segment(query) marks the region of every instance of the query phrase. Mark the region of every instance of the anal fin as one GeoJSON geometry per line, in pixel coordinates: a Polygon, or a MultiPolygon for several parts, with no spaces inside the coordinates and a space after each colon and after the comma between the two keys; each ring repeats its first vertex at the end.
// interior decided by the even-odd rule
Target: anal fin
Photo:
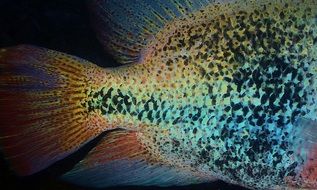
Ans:
{"type": "Polygon", "coordinates": [[[131,185],[152,186],[162,186],[183,185],[199,183],[208,181],[195,173],[190,171],[185,171],[179,168],[165,164],[159,160],[154,158],[150,154],[142,145],[137,138],[137,132],[127,131],[112,131],[108,136],[107,134],[94,149],[90,151],[86,158],[77,164],[70,172],[67,173],[62,177],[66,180],[85,186],[95,187],[99,188],[113,186],[127,186],[131,185]]]}

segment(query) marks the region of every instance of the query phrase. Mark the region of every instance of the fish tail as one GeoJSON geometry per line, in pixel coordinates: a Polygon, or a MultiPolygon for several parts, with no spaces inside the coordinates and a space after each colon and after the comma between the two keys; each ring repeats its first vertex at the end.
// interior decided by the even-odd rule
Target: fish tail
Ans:
{"type": "Polygon", "coordinates": [[[0,50],[0,151],[3,153],[15,172],[19,175],[29,175],[44,169],[55,162],[65,157],[73,152],[105,130],[104,119],[96,112],[90,111],[87,105],[90,89],[96,84],[98,73],[103,70],[86,61],[69,55],[46,49],[32,46],[23,45],[0,50]]]}

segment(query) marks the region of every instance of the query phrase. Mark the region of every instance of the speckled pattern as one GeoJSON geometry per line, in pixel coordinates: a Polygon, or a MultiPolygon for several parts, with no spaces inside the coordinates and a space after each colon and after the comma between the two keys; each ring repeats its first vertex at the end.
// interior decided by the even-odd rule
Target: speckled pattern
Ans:
{"type": "Polygon", "coordinates": [[[289,186],[298,187],[317,188],[317,175],[313,171],[303,174],[304,165],[311,159],[309,155],[310,149],[305,149],[305,142],[299,139],[303,128],[301,119],[315,120],[317,109],[315,105],[316,87],[316,57],[317,28],[316,24],[317,4],[312,0],[264,1],[247,1],[239,0],[229,3],[211,4],[203,9],[178,20],[174,20],[154,36],[144,52],[142,62],[109,70],[102,86],[89,91],[89,101],[84,104],[92,112],[101,113],[108,121],[121,127],[137,130],[139,139],[152,155],[159,157],[178,167],[188,167],[195,171],[248,187],[262,189],[285,187],[289,186]],[[305,151],[298,151],[301,147],[305,151]]]}
{"type": "MultiPolygon", "coordinates": [[[[207,182],[217,179],[255,189],[269,189],[302,188],[317,189],[317,109],[316,102],[317,50],[317,2],[313,0],[281,0],[277,1],[261,0],[196,1],[197,5],[190,5],[191,0],[184,0],[186,6],[175,0],[165,3],[158,3],[162,13],[169,13],[169,20],[163,17],[157,20],[163,21],[152,32],[136,22],[125,28],[113,21],[109,27],[118,26],[122,30],[113,30],[109,38],[121,36],[118,40],[112,40],[108,48],[113,48],[112,55],[122,63],[138,62],[116,68],[102,69],[78,58],[50,50],[28,46],[18,46],[0,50],[0,118],[1,122],[0,137],[1,149],[19,175],[30,175],[40,171],[76,151],[89,141],[106,131],[110,134],[67,174],[88,183],[108,186],[125,183],[142,185],[179,185],[198,182],[207,182]],[[136,161],[135,156],[143,163],[129,169],[136,161]],[[120,171],[126,171],[126,179],[121,180],[120,171]],[[129,135],[133,137],[123,147],[120,143],[128,140],[129,135]],[[120,172],[113,174],[113,167],[117,166],[120,172]],[[153,179],[148,174],[153,176],[156,172],[161,175],[153,179]],[[183,14],[177,15],[172,13],[177,10],[183,14]],[[142,184],[142,175],[148,179],[142,184]],[[111,177],[103,181],[102,176],[111,177]],[[104,157],[101,150],[107,150],[104,157]],[[133,153],[133,148],[140,150],[133,153]]],[[[134,17],[150,23],[159,16],[153,6],[150,12],[153,17],[145,15],[134,17]]],[[[131,13],[135,7],[126,3],[120,7],[131,6],[131,13]]]]}

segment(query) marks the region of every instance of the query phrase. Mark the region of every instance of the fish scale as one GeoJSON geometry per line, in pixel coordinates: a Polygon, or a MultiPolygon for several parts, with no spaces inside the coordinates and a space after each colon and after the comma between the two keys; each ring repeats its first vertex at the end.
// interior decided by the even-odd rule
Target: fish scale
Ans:
{"type": "MultiPolygon", "coordinates": [[[[255,189],[317,188],[316,115],[317,111],[316,100],[317,27],[316,23],[317,5],[313,0],[289,0],[274,2],[265,0],[253,1],[189,1],[147,2],[139,0],[137,4],[111,0],[95,2],[99,7],[97,26],[112,29],[100,35],[101,41],[109,41],[105,46],[120,63],[135,63],[115,68],[79,67],[80,58],[74,62],[72,67],[68,60],[75,59],[66,55],[35,49],[39,55],[30,53],[32,48],[5,49],[0,55],[0,66],[4,65],[8,73],[17,77],[13,81],[8,77],[0,75],[0,89],[11,96],[0,98],[0,104],[12,109],[5,101],[18,102],[14,95],[21,93],[27,97],[21,104],[23,109],[43,107],[53,113],[58,113],[51,104],[64,111],[64,101],[77,104],[74,113],[65,114],[65,120],[56,126],[40,117],[43,113],[26,114],[31,130],[27,130],[24,124],[18,120],[13,127],[8,117],[1,117],[6,127],[0,130],[0,144],[9,145],[20,136],[25,138],[23,143],[16,144],[16,149],[5,148],[4,152],[11,156],[19,155],[19,149],[30,150],[44,164],[35,167],[33,160],[17,156],[13,163],[23,163],[25,167],[15,169],[23,174],[32,174],[77,150],[88,140],[105,131],[109,132],[93,150],[70,171],[63,175],[64,179],[83,185],[102,187],[117,185],[154,185],[165,186],[207,182],[217,179],[255,189]],[[63,147],[51,145],[49,151],[42,146],[37,148],[47,153],[42,157],[28,137],[28,131],[35,131],[40,137],[47,135],[46,131],[37,129],[42,126],[50,127],[48,131],[55,131],[63,147]],[[18,78],[27,79],[26,74],[44,81],[35,91],[27,92],[18,89],[28,86],[18,78]],[[51,93],[37,93],[49,89],[65,99],[53,99],[51,103],[41,104],[35,98],[52,99],[51,93]],[[25,60],[24,66],[30,66],[29,70],[34,69],[35,73],[20,72],[19,59],[25,60]],[[46,62],[42,69],[31,61],[46,62]],[[134,13],[143,6],[148,9],[134,13]],[[15,69],[11,70],[7,63],[11,63],[15,69]],[[55,81],[45,84],[47,78],[55,81]],[[18,132],[16,125],[21,127],[22,132],[18,132]],[[127,15],[122,17],[123,9],[127,15]],[[51,61],[46,63],[47,55],[51,61]],[[57,132],[63,128],[62,135],[57,132]],[[55,158],[49,159],[50,153],[55,158]]],[[[16,108],[17,119],[21,117],[20,108],[16,108]]],[[[49,143],[43,139],[42,144],[49,143]]]]}
{"type": "MultiPolygon", "coordinates": [[[[282,3],[276,6],[269,3],[258,6],[254,2],[248,7],[256,6],[252,9],[233,10],[236,4],[226,4],[208,7],[196,14],[191,15],[183,20],[173,22],[170,27],[157,34],[149,48],[154,48],[142,64],[133,66],[133,70],[143,70],[146,79],[145,83],[138,85],[138,76],[124,68],[121,72],[128,72],[126,80],[137,81],[125,89],[139,89],[134,92],[127,90],[107,98],[112,98],[113,112],[102,110],[105,117],[118,113],[130,116],[135,124],[144,123],[150,126],[141,129],[152,138],[138,137],[147,147],[168,160],[177,159],[181,167],[185,163],[198,170],[210,172],[221,179],[231,179],[233,183],[242,184],[250,187],[269,188],[286,184],[285,177],[298,178],[297,173],[298,168],[305,160],[305,155],[295,155],[294,148],[295,138],[292,133],[297,118],[304,116],[315,120],[316,106],[307,99],[314,99],[315,91],[308,86],[315,86],[314,78],[315,74],[316,58],[312,56],[316,50],[316,22],[309,20],[316,5],[312,8],[282,3]],[[141,101],[125,104],[123,98],[132,99],[139,95],[141,101]],[[207,13],[226,10],[210,20],[207,13]],[[133,112],[123,108],[122,104],[128,107],[136,107],[133,112]],[[149,108],[149,102],[155,105],[156,109],[149,108]],[[165,129],[169,135],[160,135],[165,129]],[[156,75],[152,73],[162,73],[166,76],[162,78],[160,74],[156,75]],[[162,101],[162,96],[169,97],[162,101]],[[121,103],[117,97],[122,97],[121,103]],[[153,139],[151,134],[157,134],[153,139]]],[[[124,81],[119,85],[125,85],[124,81]]]]}

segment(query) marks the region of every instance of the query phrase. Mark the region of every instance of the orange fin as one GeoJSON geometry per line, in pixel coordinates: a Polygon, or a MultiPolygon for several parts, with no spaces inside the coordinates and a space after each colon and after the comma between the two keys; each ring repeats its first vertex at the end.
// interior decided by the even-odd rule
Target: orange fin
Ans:
{"type": "Polygon", "coordinates": [[[47,49],[24,45],[0,50],[0,119],[1,123],[0,128],[0,145],[2,151],[13,168],[19,175],[28,175],[39,171],[47,167],[53,163],[65,157],[79,148],[85,143],[104,131],[104,119],[96,113],[90,113],[84,103],[86,100],[90,84],[93,80],[93,72],[99,68],[81,59],[68,55],[47,49]]]}
{"type": "Polygon", "coordinates": [[[160,186],[183,185],[199,183],[214,180],[212,179],[205,178],[193,172],[168,165],[152,156],[142,145],[137,138],[137,132],[125,131],[113,131],[106,135],[95,148],[91,150],[84,160],[80,162],[69,172],[64,175],[63,179],[76,183],[80,185],[100,188],[110,186],[124,186],[131,185],[154,186],[160,186]]]}

